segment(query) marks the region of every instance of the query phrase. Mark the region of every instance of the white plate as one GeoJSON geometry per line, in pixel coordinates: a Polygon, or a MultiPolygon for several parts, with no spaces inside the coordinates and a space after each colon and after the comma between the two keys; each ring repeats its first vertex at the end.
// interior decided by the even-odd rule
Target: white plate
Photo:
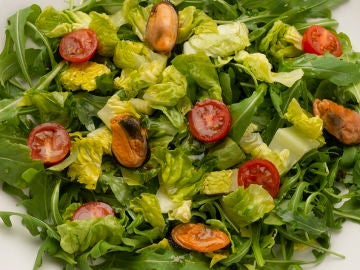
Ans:
{"type": "MultiPolygon", "coordinates": [[[[27,231],[21,224],[19,219],[13,217],[14,225],[12,228],[7,228],[0,222],[0,268],[5,270],[31,270],[41,241],[37,238],[31,237],[27,231]]],[[[360,225],[349,222],[346,222],[342,231],[333,235],[331,249],[346,256],[344,260],[333,256],[328,256],[324,262],[317,266],[311,266],[306,269],[321,270],[336,270],[340,269],[353,270],[359,269],[360,231],[360,225]]],[[[360,52],[360,36],[359,27],[360,19],[359,15],[360,7],[360,1],[356,0],[350,0],[334,12],[334,16],[339,20],[340,24],[338,30],[347,33],[351,38],[354,48],[360,52]]],[[[17,10],[31,4],[36,3],[44,7],[50,5],[60,8],[65,6],[62,0],[1,0],[1,5],[4,7],[0,9],[0,29],[4,29],[6,25],[6,19],[17,10]]],[[[0,211],[22,211],[22,208],[16,205],[16,200],[5,194],[0,189],[0,211]]],[[[61,268],[56,262],[46,260],[43,265],[42,269],[53,270],[60,270],[61,268]]],[[[0,44],[3,44],[4,36],[4,31],[0,31],[0,44]]]]}

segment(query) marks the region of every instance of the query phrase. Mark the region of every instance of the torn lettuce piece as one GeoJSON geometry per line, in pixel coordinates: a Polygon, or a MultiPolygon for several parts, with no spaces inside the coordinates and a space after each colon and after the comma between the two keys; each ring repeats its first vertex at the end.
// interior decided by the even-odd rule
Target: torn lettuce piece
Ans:
{"type": "Polygon", "coordinates": [[[144,36],[146,29],[147,21],[151,11],[152,5],[145,6],[145,7],[140,4],[141,0],[125,0],[123,4],[122,11],[122,13],[127,23],[129,23],[132,27],[132,29],[139,38],[139,39],[143,41],[144,40],[144,36]]]}
{"type": "Polygon", "coordinates": [[[163,216],[162,215],[160,205],[158,199],[154,194],[147,193],[143,193],[139,195],[141,196],[136,197],[130,201],[130,207],[137,213],[141,213],[144,218],[146,222],[150,223],[154,228],[158,228],[160,233],[162,233],[165,229],[165,221],[163,216]]]}
{"type": "Polygon", "coordinates": [[[293,124],[295,128],[299,129],[307,138],[312,139],[316,139],[322,136],[323,124],[323,120],[319,117],[314,117],[309,113],[301,107],[297,100],[293,98],[288,106],[287,111],[283,117],[293,124]]]}
{"type": "Polygon", "coordinates": [[[274,151],[282,151],[287,148],[289,152],[289,156],[287,159],[287,169],[289,169],[297,162],[308,152],[321,146],[325,143],[322,133],[322,120],[318,117],[314,117],[308,114],[303,110],[294,98],[290,103],[284,117],[294,125],[292,126],[278,129],[268,147],[274,151]]]}
{"type": "Polygon", "coordinates": [[[117,43],[113,59],[115,64],[118,68],[125,69],[131,69],[129,70],[139,69],[143,64],[148,63],[155,61],[159,61],[159,64],[163,65],[165,69],[167,57],[163,55],[154,52],[142,42],[138,42],[127,40],[122,40],[117,43]]]}
{"type": "Polygon", "coordinates": [[[55,38],[64,36],[66,34],[78,29],[88,28],[91,21],[91,17],[87,13],[80,11],[72,11],[68,10],[60,11],[56,10],[53,6],[47,6],[40,14],[35,22],[35,26],[49,38],[55,38]]]}
{"type": "MultiPolygon", "coordinates": [[[[219,100],[222,100],[222,91],[219,80],[218,74],[214,65],[208,56],[202,52],[198,52],[200,53],[187,55],[183,54],[177,55],[171,62],[175,67],[178,70],[186,77],[188,84],[188,93],[192,98],[198,94],[197,91],[199,87],[205,90],[208,97],[219,100]]],[[[195,101],[201,99],[194,98],[195,101]]]]}
{"type": "Polygon", "coordinates": [[[94,12],[90,12],[91,21],[88,27],[95,32],[97,36],[98,42],[97,54],[107,57],[112,57],[114,54],[115,48],[119,40],[117,33],[118,27],[114,25],[109,15],[102,13],[94,12]]]}
{"type": "Polygon", "coordinates": [[[200,193],[209,195],[222,194],[227,194],[237,189],[238,185],[237,184],[237,175],[236,171],[232,170],[228,169],[230,170],[215,171],[208,173],[203,176],[201,190],[200,188],[200,193]]]}
{"type": "Polygon", "coordinates": [[[97,89],[96,78],[104,74],[108,74],[112,71],[105,65],[90,61],[87,61],[82,63],[71,63],[69,67],[63,71],[60,75],[60,81],[66,90],[73,91],[82,90],[89,91],[93,91],[97,89]]]}
{"type": "Polygon", "coordinates": [[[252,184],[247,187],[248,188],[241,187],[227,195],[224,195],[221,200],[221,204],[224,211],[229,219],[239,228],[244,227],[262,218],[265,214],[270,212],[275,206],[274,201],[270,194],[263,188],[260,185],[252,184]]]}
{"type": "Polygon", "coordinates": [[[288,87],[290,87],[297,81],[303,77],[304,72],[300,69],[296,69],[289,72],[272,72],[272,66],[265,54],[259,53],[249,53],[245,51],[239,51],[235,56],[235,61],[243,65],[246,69],[250,71],[253,76],[258,80],[270,83],[278,82],[288,87]]]}
{"type": "Polygon", "coordinates": [[[280,60],[284,58],[296,57],[303,53],[302,48],[302,36],[297,30],[294,26],[289,25],[281,21],[276,21],[273,26],[268,32],[265,37],[261,40],[259,48],[260,51],[273,56],[277,59],[280,60]]]}
{"type": "Polygon", "coordinates": [[[246,130],[243,136],[240,141],[240,145],[244,152],[251,155],[252,158],[263,158],[268,160],[272,162],[278,170],[280,175],[284,174],[286,172],[290,169],[288,165],[288,159],[290,154],[288,149],[274,150],[264,143],[262,138],[259,132],[257,132],[257,127],[255,124],[251,123],[246,130]]]}
{"type": "Polygon", "coordinates": [[[114,81],[114,87],[122,92],[125,98],[128,99],[135,98],[141,90],[145,89],[158,82],[161,75],[165,67],[165,62],[156,60],[149,63],[147,62],[142,65],[137,69],[122,69],[120,77],[116,77],[114,81]]]}
{"type": "Polygon", "coordinates": [[[151,105],[170,106],[175,106],[179,101],[182,98],[186,95],[187,89],[187,81],[185,76],[181,73],[172,65],[166,67],[161,76],[162,80],[158,83],[151,86],[145,90],[143,97],[144,100],[149,101],[151,105]]]}
{"type": "Polygon", "coordinates": [[[162,189],[159,189],[156,194],[156,196],[158,199],[161,210],[161,212],[168,215],[168,219],[171,220],[178,220],[184,223],[189,222],[190,222],[192,216],[191,209],[192,201],[190,200],[185,200],[178,202],[173,201],[169,196],[162,191],[162,189]]]}
{"type": "Polygon", "coordinates": [[[61,225],[57,226],[57,230],[60,236],[60,245],[63,250],[69,254],[73,254],[79,252],[83,252],[87,250],[92,247],[100,241],[105,241],[111,244],[117,245],[122,243],[123,235],[125,231],[125,226],[121,222],[121,220],[111,215],[105,217],[99,218],[91,218],[80,220],[68,221],[61,225]]]}
{"type": "Polygon", "coordinates": [[[243,50],[251,44],[248,37],[248,29],[244,23],[236,22],[226,24],[220,25],[216,28],[218,28],[218,33],[202,33],[192,36],[189,40],[185,42],[183,50],[184,54],[195,54],[199,52],[205,52],[209,56],[216,58],[217,57],[224,57],[228,56],[233,55],[237,52],[243,50]]]}
{"type": "Polygon", "coordinates": [[[102,126],[89,133],[87,136],[87,138],[91,138],[97,140],[101,143],[104,153],[110,155],[112,154],[111,148],[112,138],[112,134],[110,129],[105,126],[102,126]]]}
{"type": "Polygon", "coordinates": [[[78,152],[76,159],[68,168],[67,175],[72,181],[77,180],[79,183],[84,184],[86,189],[92,190],[96,188],[97,182],[101,174],[101,166],[103,154],[104,153],[103,146],[103,142],[100,140],[92,138],[82,138],[76,140],[72,142],[71,151],[78,152]]]}
{"type": "Polygon", "coordinates": [[[189,6],[179,11],[179,26],[177,38],[176,43],[180,44],[184,42],[189,39],[192,35],[196,34],[207,33],[218,33],[217,24],[215,20],[214,20],[203,11],[198,9],[193,6],[189,6]]]}
{"type": "Polygon", "coordinates": [[[215,169],[220,170],[224,170],[232,167],[236,165],[241,163],[246,157],[244,152],[236,142],[229,137],[225,137],[222,141],[210,148],[206,157],[207,160],[214,160],[215,164],[215,169]]]}

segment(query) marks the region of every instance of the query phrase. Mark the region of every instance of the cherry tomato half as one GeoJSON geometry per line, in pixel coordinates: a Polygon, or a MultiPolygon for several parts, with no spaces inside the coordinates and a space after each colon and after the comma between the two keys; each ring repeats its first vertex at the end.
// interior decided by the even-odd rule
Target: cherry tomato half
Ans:
{"type": "Polygon", "coordinates": [[[230,128],[231,124],[231,117],[230,112],[227,106],[223,102],[216,100],[212,99],[208,99],[196,103],[189,113],[188,118],[190,131],[195,138],[200,141],[205,142],[214,142],[220,140],[226,136],[230,128]]]}
{"type": "Polygon", "coordinates": [[[302,44],[304,52],[309,53],[320,55],[324,55],[325,52],[328,52],[332,54],[337,57],[341,56],[342,52],[342,47],[339,38],[332,32],[325,28],[321,26],[316,25],[312,25],[304,32],[303,37],[302,44]]]}
{"type": "Polygon", "coordinates": [[[238,185],[241,186],[247,187],[251,184],[256,184],[260,185],[269,192],[272,197],[276,197],[279,190],[280,184],[280,176],[278,171],[274,164],[268,160],[259,158],[256,158],[243,163],[239,168],[238,173],[238,185]]]}
{"type": "Polygon", "coordinates": [[[79,29],[69,33],[62,38],[60,42],[59,48],[59,52],[62,58],[70,62],[79,63],[87,61],[94,55],[97,49],[98,45],[98,40],[95,32],[89,29],[79,29]]]}
{"type": "Polygon", "coordinates": [[[174,242],[183,248],[200,252],[210,252],[218,250],[223,248],[227,246],[230,242],[230,240],[226,233],[218,229],[210,227],[204,224],[200,223],[184,223],[176,226],[172,229],[171,233],[171,237],[174,242]]]}
{"type": "Polygon", "coordinates": [[[38,125],[32,129],[27,140],[27,145],[31,150],[31,158],[36,160],[40,160],[46,165],[53,165],[61,161],[66,157],[70,150],[71,142],[70,137],[68,133],[64,127],[59,124],[55,123],[45,123],[38,125]]]}
{"type": "Polygon", "coordinates": [[[115,215],[114,211],[111,206],[103,202],[89,202],[81,205],[74,213],[72,217],[72,220],[81,220],[85,219],[90,218],[104,217],[110,215],[115,215]]]}

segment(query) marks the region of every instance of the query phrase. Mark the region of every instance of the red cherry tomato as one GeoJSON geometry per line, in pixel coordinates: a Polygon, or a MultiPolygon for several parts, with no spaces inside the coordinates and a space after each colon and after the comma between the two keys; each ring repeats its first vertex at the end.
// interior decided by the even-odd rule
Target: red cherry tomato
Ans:
{"type": "Polygon", "coordinates": [[[223,102],[216,100],[212,99],[208,99],[196,103],[189,113],[188,118],[190,131],[195,138],[200,141],[205,142],[214,142],[223,139],[227,134],[230,128],[231,124],[231,117],[230,112],[227,106],[223,102]]]}
{"type": "Polygon", "coordinates": [[[70,150],[71,142],[70,137],[68,133],[64,127],[59,124],[55,123],[43,123],[33,128],[29,135],[27,142],[27,146],[31,149],[30,157],[36,160],[40,160],[46,165],[53,165],[61,161],[66,157],[70,150]]]}
{"type": "Polygon", "coordinates": [[[243,163],[240,167],[238,171],[238,185],[241,186],[247,187],[251,184],[256,184],[260,185],[269,192],[272,197],[276,197],[279,190],[280,184],[280,176],[278,171],[274,164],[267,160],[259,158],[256,158],[243,163]]]}
{"type": "Polygon", "coordinates": [[[81,205],[74,213],[72,217],[72,220],[81,220],[85,219],[90,218],[104,217],[110,215],[114,215],[114,211],[111,206],[105,203],[101,202],[89,202],[81,205]]]}
{"type": "Polygon", "coordinates": [[[337,57],[341,56],[342,52],[342,47],[339,38],[332,32],[328,30],[321,26],[316,25],[312,25],[307,29],[303,35],[302,45],[304,52],[309,53],[320,55],[324,55],[325,51],[330,53],[337,57]]]}
{"type": "Polygon", "coordinates": [[[62,58],[70,62],[79,63],[87,61],[94,55],[97,49],[98,45],[98,40],[95,32],[89,29],[80,29],[69,33],[62,38],[60,42],[59,48],[59,52],[62,58]]]}

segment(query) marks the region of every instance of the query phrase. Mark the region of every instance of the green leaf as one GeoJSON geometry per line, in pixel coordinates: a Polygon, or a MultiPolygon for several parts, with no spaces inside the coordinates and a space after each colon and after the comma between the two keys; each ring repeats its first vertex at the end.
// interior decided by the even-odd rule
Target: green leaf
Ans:
{"type": "Polygon", "coordinates": [[[29,74],[28,66],[26,60],[26,54],[25,50],[26,44],[26,37],[25,28],[27,20],[35,12],[39,12],[40,8],[35,5],[19,10],[13,15],[9,18],[8,30],[14,43],[16,50],[15,50],[17,58],[19,64],[26,81],[32,87],[32,80],[29,74]]]}
{"type": "Polygon", "coordinates": [[[264,101],[264,97],[267,91],[267,86],[261,83],[251,96],[237,103],[230,105],[230,111],[232,119],[232,123],[229,135],[235,142],[239,143],[248,126],[251,122],[252,118],[255,114],[258,108],[262,103],[264,101]]]}
{"type": "Polygon", "coordinates": [[[30,184],[23,179],[22,174],[29,169],[33,168],[40,171],[43,170],[43,165],[41,161],[31,159],[30,154],[30,150],[27,146],[19,144],[11,143],[5,139],[0,142],[0,180],[8,183],[8,184],[21,189],[25,188],[30,184]]]}
{"type": "Polygon", "coordinates": [[[325,79],[339,86],[346,86],[352,83],[360,82],[360,63],[354,63],[342,60],[342,59],[331,56],[332,55],[319,56],[312,54],[305,54],[291,61],[285,61],[281,64],[280,70],[290,70],[303,69],[305,76],[311,77],[319,79],[325,79]]]}

